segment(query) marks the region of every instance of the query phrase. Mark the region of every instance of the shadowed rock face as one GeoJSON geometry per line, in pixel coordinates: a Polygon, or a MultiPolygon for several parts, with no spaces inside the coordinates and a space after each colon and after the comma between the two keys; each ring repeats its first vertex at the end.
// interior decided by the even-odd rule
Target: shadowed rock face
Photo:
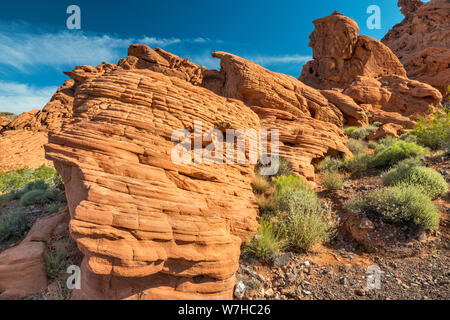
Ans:
{"type": "MultiPolygon", "coordinates": [[[[427,111],[430,104],[438,105],[442,98],[440,92],[429,85],[421,82],[408,79],[403,65],[387,46],[376,40],[366,36],[358,36],[358,27],[353,20],[335,11],[332,15],[315,20],[314,24],[316,28],[310,36],[314,59],[306,64],[299,79],[316,88],[335,91],[348,96],[359,105],[364,105],[375,113],[379,110],[398,113],[404,116],[415,116],[427,111]]],[[[337,94],[331,91],[323,91],[324,96],[350,115],[358,112],[351,100],[345,101],[341,96],[339,100],[337,94]]],[[[364,121],[361,118],[355,120],[364,121]]]]}
{"type": "Polygon", "coordinates": [[[173,164],[170,153],[176,144],[170,140],[174,130],[192,128],[196,119],[202,121],[204,130],[221,127],[225,122],[230,129],[259,129],[259,120],[256,114],[241,102],[229,100],[178,78],[147,70],[143,73],[119,69],[86,79],[78,86],[73,105],[74,119],[61,132],[50,134],[46,154],[63,177],[71,216],[70,231],[84,255],[82,278],[82,289],[77,298],[92,299],[228,299],[232,297],[234,274],[237,270],[241,240],[249,240],[257,229],[256,217],[257,211],[250,185],[253,178],[253,166],[241,165],[173,164]]]}
{"type": "Polygon", "coordinates": [[[405,17],[403,21],[392,28],[385,36],[382,40],[398,57],[404,65],[409,77],[429,84],[440,90],[442,94],[446,93],[447,87],[450,83],[450,2],[445,0],[432,0],[426,3],[419,0],[399,0],[398,5],[401,9],[402,13],[405,17]]]}

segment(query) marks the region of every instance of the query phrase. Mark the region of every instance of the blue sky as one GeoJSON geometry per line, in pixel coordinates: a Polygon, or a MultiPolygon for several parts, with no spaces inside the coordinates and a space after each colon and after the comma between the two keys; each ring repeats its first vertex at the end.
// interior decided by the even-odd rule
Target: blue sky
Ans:
{"type": "Polygon", "coordinates": [[[144,43],[153,47],[160,47],[209,68],[218,68],[220,63],[211,57],[210,53],[217,50],[230,52],[252,60],[271,70],[298,77],[303,64],[311,58],[312,50],[308,46],[308,37],[313,28],[312,20],[331,14],[335,10],[355,19],[360,27],[360,33],[379,39],[395,24],[403,19],[395,0],[317,0],[313,1],[287,0],[270,1],[266,0],[190,0],[173,0],[83,1],[16,0],[3,3],[0,12],[0,110],[18,113],[36,108],[42,108],[57,88],[67,77],[61,72],[71,70],[75,65],[84,64],[96,65],[104,61],[115,63],[126,55],[130,43],[144,43]],[[69,16],[66,12],[67,7],[74,4],[81,8],[81,30],[67,30],[66,21],[69,16]],[[369,16],[366,11],[370,5],[378,5],[381,10],[381,30],[369,30],[365,24],[369,16]]]}

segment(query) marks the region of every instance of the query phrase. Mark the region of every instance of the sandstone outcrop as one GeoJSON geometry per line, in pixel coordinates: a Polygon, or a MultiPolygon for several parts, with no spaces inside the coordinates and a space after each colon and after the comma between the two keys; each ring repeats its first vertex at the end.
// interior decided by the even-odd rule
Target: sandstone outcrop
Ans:
{"type": "Polygon", "coordinates": [[[250,185],[253,178],[253,166],[233,164],[175,164],[171,159],[171,151],[176,144],[170,140],[174,130],[194,127],[195,119],[203,122],[203,133],[210,128],[259,129],[259,120],[256,114],[240,101],[227,99],[186,81],[149,70],[141,72],[119,69],[86,80],[78,86],[73,105],[74,121],[58,133],[51,133],[46,148],[46,158],[53,160],[64,181],[71,216],[70,231],[84,255],[82,275],[82,290],[75,298],[98,299],[231,299],[234,285],[234,274],[237,270],[241,240],[250,240],[257,228],[256,218],[257,210],[250,185]]]}
{"type": "Polygon", "coordinates": [[[3,127],[7,126],[11,121],[11,120],[6,117],[0,116],[0,130],[4,128],[3,127]]]}
{"type": "Polygon", "coordinates": [[[47,243],[57,227],[62,225],[64,221],[68,218],[67,208],[59,210],[59,212],[38,220],[33,226],[23,241],[18,245],[0,253],[0,300],[5,299],[18,299],[25,298],[31,295],[40,293],[47,288],[47,276],[43,268],[43,256],[47,243]]]}
{"type": "Polygon", "coordinates": [[[427,84],[407,78],[405,69],[399,60],[386,45],[367,36],[358,35],[359,30],[355,21],[336,12],[331,15],[314,21],[315,29],[310,36],[310,45],[313,49],[313,60],[307,63],[303,68],[302,73],[299,79],[311,86],[324,90],[333,89],[339,91],[353,99],[359,105],[371,105],[374,114],[379,110],[399,113],[403,116],[412,117],[427,111],[430,105],[438,105],[442,99],[442,94],[431,86],[427,84]]]}
{"type": "Polygon", "coordinates": [[[377,140],[390,136],[397,138],[400,136],[399,132],[401,132],[403,128],[401,125],[390,123],[388,123],[381,126],[376,130],[371,132],[367,138],[369,140],[377,140]]]}
{"type": "Polygon", "coordinates": [[[405,17],[403,21],[392,28],[385,36],[382,40],[398,57],[404,65],[409,77],[429,84],[437,88],[445,95],[447,87],[450,83],[450,2],[445,0],[432,0],[426,3],[419,0],[399,0],[398,5],[401,9],[402,13],[405,17]]]}

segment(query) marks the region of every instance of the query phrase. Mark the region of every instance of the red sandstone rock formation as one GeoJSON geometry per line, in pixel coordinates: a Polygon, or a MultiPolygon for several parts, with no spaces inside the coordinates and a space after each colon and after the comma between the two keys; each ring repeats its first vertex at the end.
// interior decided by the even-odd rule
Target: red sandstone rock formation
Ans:
{"type": "Polygon", "coordinates": [[[426,3],[419,0],[399,0],[398,5],[405,17],[403,21],[392,28],[382,40],[398,57],[404,65],[409,77],[429,84],[439,89],[443,95],[447,92],[447,87],[450,83],[450,2],[445,0],[432,0],[426,3]]]}
{"type": "Polygon", "coordinates": [[[60,132],[50,134],[46,154],[63,177],[71,215],[70,231],[84,255],[81,292],[77,298],[118,299],[231,299],[234,285],[234,274],[237,270],[241,240],[248,240],[255,233],[257,211],[250,185],[253,178],[253,166],[247,165],[174,164],[171,159],[171,151],[176,144],[170,140],[174,130],[192,127],[195,119],[203,121],[203,130],[225,126],[231,129],[259,129],[258,116],[241,102],[224,98],[186,81],[149,70],[139,71],[116,70],[84,81],[78,88],[73,107],[75,115],[74,121],[60,132]]]}
{"type": "Polygon", "coordinates": [[[310,37],[314,60],[307,63],[303,68],[300,80],[314,87],[321,89],[335,89],[350,97],[359,105],[372,105],[370,109],[375,113],[379,110],[400,113],[404,116],[410,117],[427,111],[430,104],[436,105],[440,103],[442,96],[439,91],[424,83],[408,79],[404,68],[401,63],[388,47],[376,40],[366,36],[358,36],[358,26],[354,20],[336,12],[331,15],[314,21],[315,29],[310,37]]]}
{"type": "Polygon", "coordinates": [[[43,268],[43,255],[46,248],[46,244],[50,239],[51,235],[58,232],[65,223],[67,228],[68,213],[67,208],[63,208],[59,212],[38,220],[33,226],[23,241],[18,245],[4,251],[0,254],[0,300],[7,299],[18,299],[25,298],[31,295],[41,293],[47,286],[47,275],[43,268]]]}

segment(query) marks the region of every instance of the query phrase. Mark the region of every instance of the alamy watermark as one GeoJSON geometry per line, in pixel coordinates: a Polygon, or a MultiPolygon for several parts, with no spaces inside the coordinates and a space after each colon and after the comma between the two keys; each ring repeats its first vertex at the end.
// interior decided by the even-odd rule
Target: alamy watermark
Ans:
{"type": "Polygon", "coordinates": [[[185,129],[181,129],[174,131],[171,137],[171,141],[176,143],[171,152],[172,163],[179,164],[246,164],[255,165],[259,162],[262,166],[260,172],[261,175],[274,175],[278,172],[279,166],[279,129],[274,129],[268,130],[262,128],[259,132],[254,129],[238,130],[231,129],[221,130],[215,128],[207,130],[203,133],[203,126],[201,121],[194,121],[194,126],[192,130],[185,129]],[[270,157],[269,154],[269,144],[270,146],[270,157]]]}
{"type": "Polygon", "coordinates": [[[379,6],[377,5],[371,5],[367,8],[366,12],[367,14],[371,14],[368,18],[366,24],[368,29],[372,30],[377,29],[377,30],[381,29],[381,10],[379,6]]]}
{"type": "Polygon", "coordinates": [[[71,5],[67,7],[66,13],[71,15],[67,18],[66,23],[66,25],[69,30],[77,30],[81,29],[81,10],[79,6],[77,5],[71,5]]]}

